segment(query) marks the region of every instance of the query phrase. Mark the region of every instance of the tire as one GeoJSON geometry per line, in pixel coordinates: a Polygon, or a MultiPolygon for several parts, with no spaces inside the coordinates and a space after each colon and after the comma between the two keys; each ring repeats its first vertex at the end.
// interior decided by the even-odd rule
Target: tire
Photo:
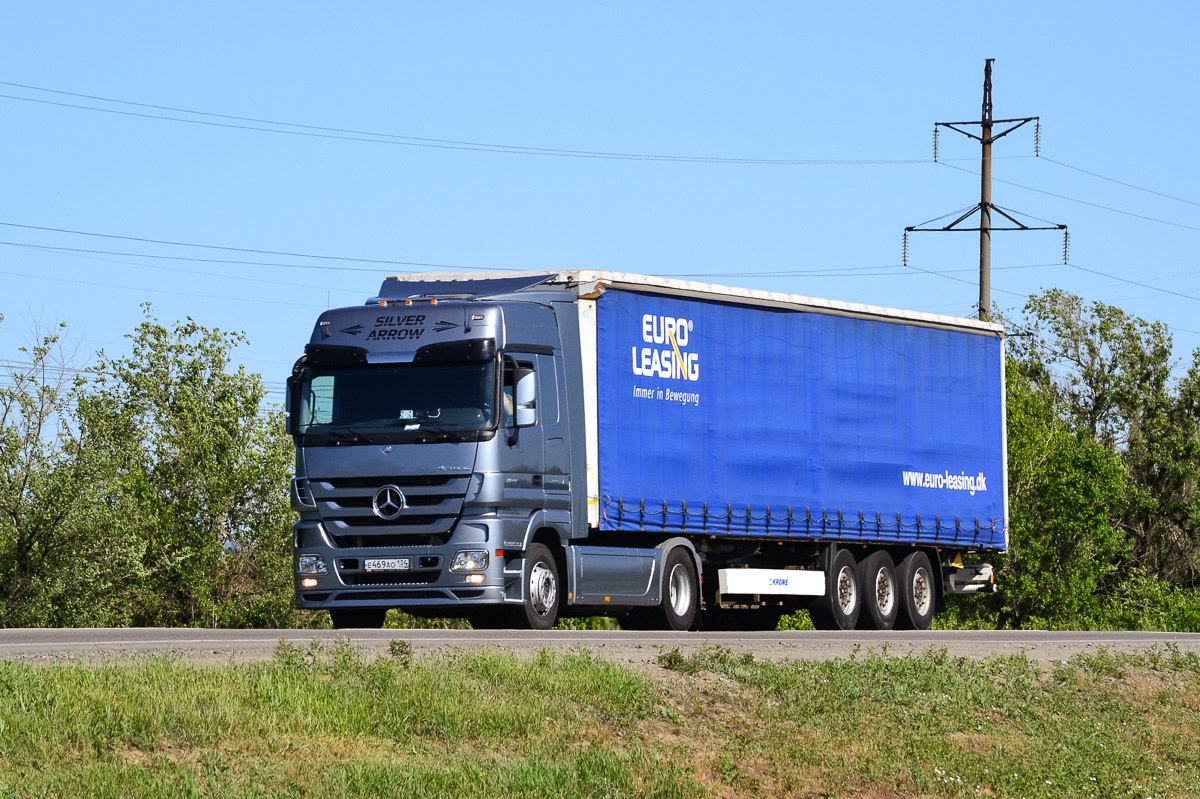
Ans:
{"type": "Polygon", "coordinates": [[[935,610],[936,586],[933,570],[928,556],[922,551],[913,551],[903,559],[896,571],[899,591],[899,612],[896,626],[901,629],[926,630],[930,627],[935,610]]]}
{"type": "Polygon", "coordinates": [[[331,621],[335,629],[349,629],[353,628],[374,629],[381,629],[385,621],[388,608],[363,608],[343,609],[330,609],[331,621]]]}
{"type": "Polygon", "coordinates": [[[863,594],[863,612],[860,617],[859,629],[891,630],[895,625],[898,617],[900,604],[899,587],[896,577],[896,570],[890,554],[883,551],[877,551],[870,554],[860,565],[859,579],[863,594]]]}
{"type": "Polygon", "coordinates": [[[696,619],[699,606],[699,587],[693,560],[686,547],[678,546],[668,553],[663,570],[664,577],[661,602],[657,607],[647,609],[647,616],[654,628],[678,631],[685,631],[690,629],[696,619]]]}
{"type": "Polygon", "coordinates": [[[523,629],[548,630],[554,625],[557,618],[560,594],[560,584],[557,564],[550,551],[545,545],[534,543],[525,553],[523,570],[524,600],[520,606],[510,606],[507,610],[508,621],[511,626],[523,629]]]}
{"type": "Polygon", "coordinates": [[[859,584],[857,564],[854,557],[848,550],[840,549],[835,554],[832,566],[826,580],[826,591],[824,597],[818,599],[810,611],[814,627],[821,630],[853,630],[859,618],[861,607],[861,589],[859,584]]]}

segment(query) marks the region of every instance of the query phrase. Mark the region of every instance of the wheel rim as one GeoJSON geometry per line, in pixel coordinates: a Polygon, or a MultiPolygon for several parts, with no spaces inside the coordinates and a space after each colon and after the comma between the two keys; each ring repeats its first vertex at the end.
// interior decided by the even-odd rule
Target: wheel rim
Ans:
{"type": "Polygon", "coordinates": [[[931,607],[932,597],[928,572],[923,568],[919,568],[913,573],[912,589],[913,605],[919,616],[927,615],[931,607]]]}
{"type": "Polygon", "coordinates": [[[535,613],[539,616],[546,616],[555,605],[557,590],[554,574],[544,563],[538,562],[532,567],[529,584],[531,605],[535,613]]]}
{"type": "Polygon", "coordinates": [[[891,572],[885,568],[881,568],[876,571],[875,588],[875,598],[880,615],[885,617],[891,614],[894,608],[896,599],[891,572]]]}
{"type": "Polygon", "coordinates": [[[668,585],[670,607],[675,615],[679,617],[685,616],[692,604],[692,586],[686,568],[683,564],[676,564],[670,574],[668,585]]]}
{"type": "Polygon", "coordinates": [[[839,572],[837,578],[837,601],[840,611],[845,615],[852,613],[857,603],[856,588],[852,569],[846,565],[839,572]]]}

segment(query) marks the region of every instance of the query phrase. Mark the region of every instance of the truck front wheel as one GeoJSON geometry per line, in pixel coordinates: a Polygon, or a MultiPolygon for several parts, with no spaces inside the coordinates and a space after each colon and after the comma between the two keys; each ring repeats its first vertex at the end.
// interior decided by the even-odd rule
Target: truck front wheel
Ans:
{"type": "Polygon", "coordinates": [[[544,544],[532,544],[525,553],[523,574],[524,586],[524,600],[521,605],[508,607],[508,620],[512,626],[526,629],[549,630],[556,621],[559,602],[559,579],[557,565],[549,549],[544,544]]]}

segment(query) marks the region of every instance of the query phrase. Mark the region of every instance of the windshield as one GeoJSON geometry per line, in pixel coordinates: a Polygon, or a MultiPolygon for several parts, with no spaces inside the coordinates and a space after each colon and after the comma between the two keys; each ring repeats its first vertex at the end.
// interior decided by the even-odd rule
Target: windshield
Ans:
{"type": "Polygon", "coordinates": [[[477,431],[489,429],[493,424],[496,389],[494,361],[478,363],[392,364],[384,366],[315,367],[300,385],[298,431],[308,435],[338,435],[432,430],[437,431],[477,431]]]}

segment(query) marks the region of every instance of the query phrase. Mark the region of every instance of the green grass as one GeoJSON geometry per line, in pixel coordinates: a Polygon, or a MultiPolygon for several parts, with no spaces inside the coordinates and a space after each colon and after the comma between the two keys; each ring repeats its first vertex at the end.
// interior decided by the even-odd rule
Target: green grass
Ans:
{"type": "Polygon", "coordinates": [[[389,796],[504,797],[965,796],[1200,796],[1200,657],[1168,649],[1127,656],[1102,652],[1046,667],[1016,656],[972,662],[938,653],[899,658],[880,653],[833,661],[760,662],[719,649],[663,650],[656,669],[621,667],[582,651],[560,655],[545,650],[531,659],[479,651],[415,657],[405,640],[394,641],[389,654],[372,660],[343,641],[302,647],[280,642],[272,662],[207,668],[163,658],[94,666],[0,664],[0,796],[389,796]]]}

